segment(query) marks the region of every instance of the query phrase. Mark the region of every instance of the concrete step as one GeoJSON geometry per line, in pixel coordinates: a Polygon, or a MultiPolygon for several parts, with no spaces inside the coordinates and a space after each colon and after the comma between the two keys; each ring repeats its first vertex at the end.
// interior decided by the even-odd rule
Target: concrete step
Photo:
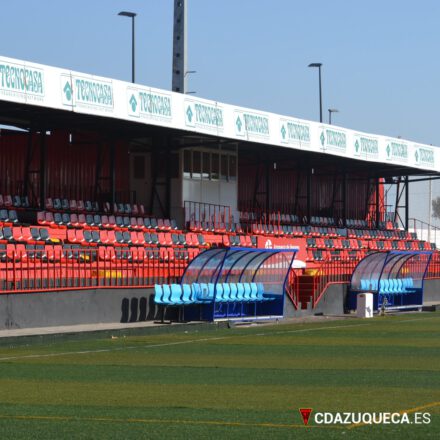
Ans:
{"type": "Polygon", "coordinates": [[[440,311],[440,304],[432,304],[430,305],[426,305],[422,307],[422,311],[425,312],[436,312],[440,311]]]}

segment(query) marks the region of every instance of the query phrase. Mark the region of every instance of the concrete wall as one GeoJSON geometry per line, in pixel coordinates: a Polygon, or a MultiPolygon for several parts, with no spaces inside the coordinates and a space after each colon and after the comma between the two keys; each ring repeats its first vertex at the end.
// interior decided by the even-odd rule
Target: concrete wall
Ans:
{"type": "Polygon", "coordinates": [[[425,280],[424,285],[424,295],[423,299],[424,303],[431,302],[436,302],[440,304],[440,279],[428,279],[430,280],[425,280]]]}
{"type": "Polygon", "coordinates": [[[330,315],[343,315],[347,292],[347,284],[333,284],[328,287],[315,309],[312,309],[311,303],[308,304],[308,308],[303,310],[300,309],[296,310],[287,295],[285,296],[284,309],[284,314],[285,318],[291,318],[317,314],[330,315]]]}
{"type": "Polygon", "coordinates": [[[330,284],[327,288],[324,294],[316,307],[313,312],[315,314],[321,313],[325,315],[343,315],[347,293],[347,284],[330,284]]]}
{"type": "MultiPolygon", "coordinates": [[[[123,322],[121,323],[138,322],[162,319],[162,311],[154,303],[154,289],[92,289],[90,290],[28,293],[24,294],[0,295],[0,329],[27,328],[64,325],[123,322]]],[[[315,309],[295,310],[289,298],[285,297],[284,311],[285,317],[298,317],[312,314],[339,315],[344,314],[344,306],[347,293],[347,285],[339,284],[330,285],[315,309]]],[[[424,302],[436,302],[440,304],[440,280],[425,280],[424,302]]],[[[167,320],[171,319],[176,320],[178,311],[176,308],[169,308],[165,316],[167,320]]]]}
{"type": "MultiPolygon", "coordinates": [[[[161,312],[154,303],[154,294],[153,289],[97,289],[93,290],[69,291],[0,295],[0,329],[25,328],[65,325],[100,323],[133,322],[161,319],[161,312]]],[[[176,310],[169,309],[166,316],[167,320],[176,317],[176,310]]]]}

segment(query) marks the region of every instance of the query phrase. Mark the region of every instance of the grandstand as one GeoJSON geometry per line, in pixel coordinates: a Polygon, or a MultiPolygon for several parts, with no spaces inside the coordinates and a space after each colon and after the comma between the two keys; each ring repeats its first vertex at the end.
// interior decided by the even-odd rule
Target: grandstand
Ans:
{"type": "Polygon", "coordinates": [[[8,314],[5,326],[34,326],[42,322],[34,313],[31,321],[5,311],[12,304],[41,311],[49,325],[60,324],[67,318],[83,322],[121,319],[121,307],[130,307],[131,320],[154,319],[158,314],[152,298],[154,283],[169,284],[179,282],[188,264],[203,251],[214,247],[269,248],[298,249],[287,287],[288,297],[285,314],[316,313],[330,286],[346,286],[357,263],[371,252],[402,251],[434,251],[427,276],[435,281],[439,276],[436,246],[410,230],[408,191],[413,176],[438,177],[440,168],[437,148],[399,139],[389,138],[229,105],[106,78],[0,57],[0,123],[5,125],[0,134],[0,289],[0,313],[8,314]],[[384,185],[395,185],[397,196],[393,210],[385,208],[384,185]],[[74,305],[79,291],[83,293],[77,310],[74,305]],[[146,313],[139,312],[142,297],[146,313]]]}

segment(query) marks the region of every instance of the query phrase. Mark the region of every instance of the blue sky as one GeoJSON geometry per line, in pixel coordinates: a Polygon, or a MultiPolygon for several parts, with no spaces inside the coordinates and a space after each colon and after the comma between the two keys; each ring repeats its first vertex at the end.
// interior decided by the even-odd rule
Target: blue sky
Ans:
{"type": "MultiPolygon", "coordinates": [[[[440,146],[440,133],[437,120],[440,97],[438,44],[440,40],[440,1],[372,0],[362,2],[357,0],[220,0],[188,0],[188,29],[189,69],[198,71],[190,79],[190,90],[195,90],[199,96],[253,108],[315,120],[319,119],[317,70],[306,68],[310,62],[323,62],[323,104],[325,120],[329,106],[341,110],[333,118],[333,123],[346,127],[385,135],[396,136],[440,146]]],[[[130,19],[116,16],[120,10],[137,11],[136,24],[136,78],[139,83],[166,89],[171,89],[173,0],[23,0],[3,2],[0,20],[0,55],[131,81],[131,24],[130,19]]]]}

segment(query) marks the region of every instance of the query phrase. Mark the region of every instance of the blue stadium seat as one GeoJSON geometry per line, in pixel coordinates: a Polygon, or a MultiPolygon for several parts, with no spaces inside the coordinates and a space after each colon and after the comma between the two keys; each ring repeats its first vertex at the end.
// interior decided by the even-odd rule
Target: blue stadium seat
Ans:
{"type": "Polygon", "coordinates": [[[229,301],[232,302],[234,302],[238,300],[237,297],[238,291],[237,284],[235,283],[229,283],[230,289],[229,301]]]}
{"type": "Polygon", "coordinates": [[[170,305],[183,305],[184,303],[182,300],[182,286],[178,284],[171,284],[170,288],[171,290],[170,305]]]}
{"type": "Polygon", "coordinates": [[[237,283],[237,298],[236,300],[240,302],[242,302],[246,299],[244,298],[245,292],[244,285],[241,283],[237,283]]]}
{"type": "Polygon", "coordinates": [[[155,292],[155,295],[154,300],[156,304],[164,304],[163,299],[163,290],[161,285],[155,284],[154,288],[155,292]]]}
{"type": "Polygon", "coordinates": [[[250,285],[251,289],[251,296],[250,294],[251,301],[259,301],[258,294],[258,288],[256,283],[252,282],[250,285]]]}
{"type": "Polygon", "coordinates": [[[196,304],[199,304],[203,302],[203,301],[200,300],[201,292],[201,287],[199,283],[193,283],[191,286],[191,294],[192,302],[196,304]]]}
{"type": "Polygon", "coordinates": [[[257,296],[259,301],[268,301],[274,299],[272,298],[264,296],[265,290],[264,284],[260,282],[261,283],[257,283],[257,296]]]}
{"type": "Polygon", "coordinates": [[[389,292],[392,294],[397,294],[398,292],[398,288],[397,279],[390,279],[389,282],[389,292]]]}
{"type": "Polygon", "coordinates": [[[191,286],[187,284],[183,284],[182,287],[182,302],[185,304],[192,304],[193,302],[191,287],[191,286]]]}
{"type": "Polygon", "coordinates": [[[215,299],[215,284],[213,283],[208,283],[208,297],[211,301],[215,299]]]}
{"type": "Polygon", "coordinates": [[[244,294],[243,297],[244,301],[249,302],[251,301],[251,288],[250,283],[243,283],[244,290],[244,294]]]}
{"type": "Polygon", "coordinates": [[[213,298],[213,290],[212,293],[211,297],[210,295],[210,289],[206,283],[200,283],[200,293],[198,299],[199,300],[206,303],[209,302],[211,302],[213,298]]]}
{"type": "Polygon", "coordinates": [[[412,277],[407,277],[409,278],[404,279],[404,292],[407,293],[412,293],[416,292],[416,289],[414,289],[414,281],[412,277]]]}
{"type": "Polygon", "coordinates": [[[388,294],[389,292],[389,280],[387,279],[381,279],[379,285],[379,293],[384,294],[388,294]]]}
{"type": "Polygon", "coordinates": [[[162,284],[163,294],[163,304],[165,304],[170,305],[171,302],[170,297],[171,299],[171,289],[169,285],[168,284],[164,284],[163,286],[162,284]]]}
{"type": "Polygon", "coordinates": [[[223,285],[220,283],[216,283],[215,286],[215,301],[218,302],[225,302],[223,296],[223,285]]]}
{"type": "Polygon", "coordinates": [[[228,283],[224,283],[222,284],[223,292],[223,302],[228,302],[232,299],[230,299],[231,289],[229,284],[228,283]]]}

